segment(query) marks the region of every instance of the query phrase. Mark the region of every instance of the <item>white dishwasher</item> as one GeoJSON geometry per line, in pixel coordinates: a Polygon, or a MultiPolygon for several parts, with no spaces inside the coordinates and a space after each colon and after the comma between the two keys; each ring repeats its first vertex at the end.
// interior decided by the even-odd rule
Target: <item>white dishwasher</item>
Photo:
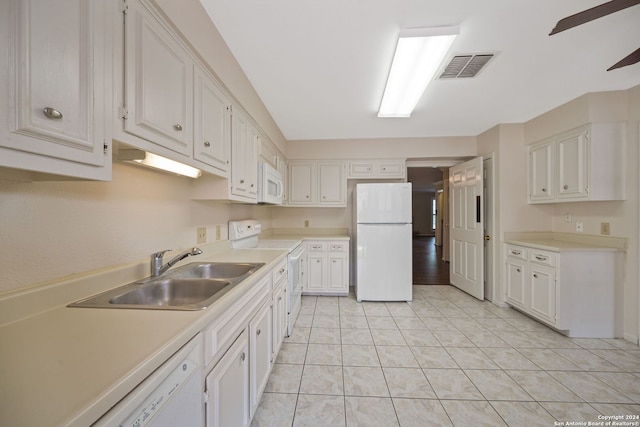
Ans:
{"type": "Polygon", "coordinates": [[[192,426],[200,427],[204,425],[203,408],[203,391],[201,387],[203,365],[202,338],[199,333],[170,358],[94,424],[94,426],[106,426],[139,427],[148,426],[159,427],[192,426]]]}

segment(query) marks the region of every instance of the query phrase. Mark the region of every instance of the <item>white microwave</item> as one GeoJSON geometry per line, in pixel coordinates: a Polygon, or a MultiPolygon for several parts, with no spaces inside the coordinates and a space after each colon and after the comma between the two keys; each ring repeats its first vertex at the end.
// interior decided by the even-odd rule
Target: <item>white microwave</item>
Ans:
{"type": "Polygon", "coordinates": [[[258,199],[258,203],[281,205],[283,201],[283,194],[284,188],[282,176],[277,170],[267,163],[261,162],[258,165],[258,189],[257,193],[258,199]]]}

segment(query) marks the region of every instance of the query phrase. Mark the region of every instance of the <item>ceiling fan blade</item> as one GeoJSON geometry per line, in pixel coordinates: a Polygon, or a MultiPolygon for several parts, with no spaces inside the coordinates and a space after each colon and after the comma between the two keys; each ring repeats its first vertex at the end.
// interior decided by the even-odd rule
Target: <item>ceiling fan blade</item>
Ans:
{"type": "Polygon", "coordinates": [[[553,35],[566,30],[607,15],[614,13],[632,6],[640,4],[640,0],[612,0],[610,1],[562,19],[558,22],[549,35],[553,35]]]}
{"type": "Polygon", "coordinates": [[[640,62],[640,48],[639,48],[606,70],[608,71],[634,64],[640,62]]]}

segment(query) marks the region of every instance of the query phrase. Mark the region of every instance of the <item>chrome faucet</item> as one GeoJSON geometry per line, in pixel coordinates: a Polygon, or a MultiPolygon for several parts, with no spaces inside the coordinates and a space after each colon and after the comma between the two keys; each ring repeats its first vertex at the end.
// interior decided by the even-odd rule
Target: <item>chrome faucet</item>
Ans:
{"type": "Polygon", "coordinates": [[[150,275],[153,277],[159,276],[169,269],[173,265],[187,257],[202,254],[202,250],[196,247],[192,248],[184,251],[179,254],[163,265],[163,257],[166,252],[171,251],[171,249],[167,250],[163,250],[158,252],[152,253],[150,257],[150,275]]]}

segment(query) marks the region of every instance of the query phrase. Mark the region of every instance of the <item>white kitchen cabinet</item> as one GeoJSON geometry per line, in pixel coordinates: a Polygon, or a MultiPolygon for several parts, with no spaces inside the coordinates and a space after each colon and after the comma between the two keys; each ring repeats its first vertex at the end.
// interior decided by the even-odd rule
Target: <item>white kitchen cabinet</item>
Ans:
{"type": "Polygon", "coordinates": [[[316,162],[289,162],[289,180],[288,178],[289,198],[288,203],[291,205],[314,205],[316,200],[316,162]]]}
{"type": "Polygon", "coordinates": [[[348,240],[311,240],[305,241],[307,257],[307,282],[303,289],[303,294],[328,295],[347,295],[349,286],[349,244],[348,240]]]}
{"type": "Polygon", "coordinates": [[[346,184],[345,167],[344,162],[318,162],[318,197],[317,204],[323,206],[346,206],[346,192],[347,188],[346,184]]]}
{"type": "Polygon", "coordinates": [[[249,348],[248,331],[244,330],[205,379],[206,411],[206,427],[248,426],[250,421],[249,388],[249,348]]]}
{"type": "Polygon", "coordinates": [[[0,166],[33,172],[27,179],[57,179],[62,176],[84,179],[111,180],[111,144],[109,111],[111,100],[110,71],[111,47],[110,8],[103,1],[35,0],[6,0],[0,4],[0,55],[3,59],[0,66],[0,97],[3,101],[0,107],[0,166]]]}
{"type": "Polygon", "coordinates": [[[529,190],[528,203],[550,203],[604,200],[625,200],[624,178],[626,145],[624,123],[591,123],[554,136],[534,144],[529,149],[529,173],[528,178],[529,190]]]}
{"type": "Polygon", "coordinates": [[[541,249],[536,246],[506,244],[504,274],[506,286],[506,300],[509,304],[540,321],[573,337],[596,338],[614,338],[614,290],[619,264],[616,250],[594,247],[585,249],[583,245],[576,245],[576,249],[567,248],[557,252],[541,249]]]}
{"type": "Polygon", "coordinates": [[[405,161],[400,159],[385,159],[381,160],[367,160],[349,161],[348,179],[382,179],[386,178],[393,179],[402,179],[406,178],[406,170],[405,161]]]}
{"type": "Polygon", "coordinates": [[[260,139],[259,135],[244,113],[235,109],[232,113],[232,126],[233,130],[231,146],[232,147],[231,187],[230,192],[237,200],[256,203],[257,199],[257,152],[260,139]]]}
{"type": "Polygon", "coordinates": [[[506,251],[505,273],[507,288],[507,302],[556,327],[556,274],[555,267],[557,254],[537,249],[508,245],[506,251]]]}
{"type": "Polygon", "coordinates": [[[336,161],[291,161],[289,164],[288,184],[289,194],[288,205],[312,206],[319,207],[323,206],[330,207],[346,207],[346,195],[347,185],[344,162],[336,161]]]}
{"type": "Polygon", "coordinates": [[[529,156],[530,174],[530,200],[538,202],[554,200],[553,166],[554,167],[553,161],[554,157],[553,152],[554,146],[552,142],[548,141],[530,148],[529,156]]]}
{"type": "Polygon", "coordinates": [[[252,320],[249,325],[249,347],[250,363],[249,367],[250,377],[250,418],[253,418],[263,392],[268,380],[272,364],[272,316],[273,305],[269,300],[259,311],[252,320]]]}
{"type": "Polygon", "coordinates": [[[287,278],[286,274],[275,286],[273,293],[272,300],[273,308],[272,312],[273,316],[272,325],[273,330],[272,337],[272,363],[274,363],[278,354],[287,331],[287,315],[286,304],[287,278]]]}
{"type": "Polygon", "coordinates": [[[194,158],[219,170],[221,176],[227,176],[229,170],[231,143],[231,102],[220,89],[209,74],[199,66],[194,67],[194,158]]]}
{"type": "Polygon", "coordinates": [[[158,12],[144,0],[130,0],[125,19],[125,98],[123,115],[125,132],[129,133],[191,158],[193,151],[193,62],[185,45],[158,16],[158,12]]]}

